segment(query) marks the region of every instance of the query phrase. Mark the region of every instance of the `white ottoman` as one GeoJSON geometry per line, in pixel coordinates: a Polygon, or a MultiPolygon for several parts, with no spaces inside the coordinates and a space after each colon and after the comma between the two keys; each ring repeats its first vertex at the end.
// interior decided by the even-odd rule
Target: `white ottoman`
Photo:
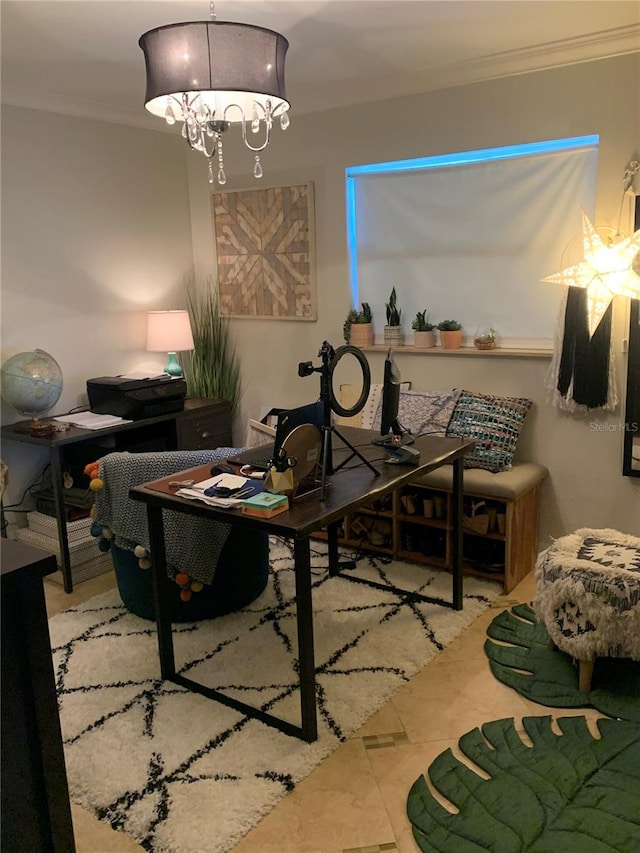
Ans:
{"type": "Polygon", "coordinates": [[[554,646],[576,658],[580,664],[579,687],[581,692],[590,692],[595,658],[600,657],[625,657],[640,661],[640,538],[609,529],[594,529],[584,528],[557,540],[539,555],[535,570],[536,592],[533,608],[539,621],[544,625],[554,646]]]}

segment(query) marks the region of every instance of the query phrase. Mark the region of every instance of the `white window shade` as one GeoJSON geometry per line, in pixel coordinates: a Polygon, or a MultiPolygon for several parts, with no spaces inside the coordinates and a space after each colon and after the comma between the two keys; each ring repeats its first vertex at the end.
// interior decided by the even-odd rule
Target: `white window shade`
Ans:
{"type": "Polygon", "coordinates": [[[426,308],[433,323],[445,319],[458,319],[469,336],[479,328],[494,327],[506,346],[551,347],[563,288],[541,283],[540,278],[560,268],[567,247],[581,230],[581,210],[594,211],[597,164],[597,142],[572,149],[540,153],[402,171],[357,174],[359,169],[348,170],[351,196],[350,214],[353,292],[354,303],[370,302],[379,334],[385,322],[385,305],[395,285],[404,328],[407,332],[416,313],[426,308]]]}

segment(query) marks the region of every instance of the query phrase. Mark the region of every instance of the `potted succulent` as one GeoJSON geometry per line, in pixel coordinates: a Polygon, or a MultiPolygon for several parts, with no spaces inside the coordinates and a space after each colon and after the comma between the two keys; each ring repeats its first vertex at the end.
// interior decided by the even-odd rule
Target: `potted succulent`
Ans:
{"type": "Polygon", "coordinates": [[[494,350],[497,344],[496,337],[496,332],[492,327],[487,330],[478,330],[474,337],[474,346],[479,350],[494,350]]]}
{"type": "Polygon", "coordinates": [[[412,322],[412,328],[414,331],[414,346],[421,349],[432,348],[435,346],[435,336],[433,330],[436,326],[428,320],[426,309],[421,312],[417,312],[416,316],[412,322]]]}
{"type": "Polygon", "coordinates": [[[389,301],[386,305],[386,315],[387,323],[384,328],[384,343],[390,345],[401,346],[404,341],[404,336],[401,324],[401,310],[397,306],[397,299],[395,285],[391,292],[389,301]]]}
{"type": "Polygon", "coordinates": [[[373,345],[374,341],[374,330],[371,309],[369,303],[363,302],[359,312],[354,308],[350,309],[343,326],[343,336],[346,343],[358,347],[368,347],[373,345]]]}
{"type": "Polygon", "coordinates": [[[462,326],[458,321],[452,320],[445,320],[438,323],[437,327],[440,332],[440,344],[443,349],[460,349],[462,342],[462,326]]]}

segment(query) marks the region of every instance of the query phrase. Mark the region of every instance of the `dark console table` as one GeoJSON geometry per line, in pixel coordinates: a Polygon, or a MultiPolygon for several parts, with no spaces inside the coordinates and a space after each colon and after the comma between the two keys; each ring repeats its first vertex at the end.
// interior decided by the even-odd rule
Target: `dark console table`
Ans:
{"type": "Polygon", "coordinates": [[[75,848],[48,628],[42,577],[57,570],[55,557],[33,546],[1,538],[1,705],[2,715],[1,738],[1,850],[6,851],[28,851],[32,853],[73,853],[75,848]]]}
{"type": "Polygon", "coordinates": [[[70,458],[75,457],[80,464],[96,460],[107,453],[119,451],[196,450],[232,445],[232,418],[230,405],[226,400],[186,399],[184,411],[141,419],[100,430],[90,430],[72,427],[67,431],[47,436],[33,436],[27,431],[28,421],[2,426],[0,433],[3,441],[9,440],[48,448],[51,467],[53,495],[60,547],[61,567],[66,593],[73,591],[73,579],[71,567],[65,513],[65,498],[64,477],[70,458]]]}

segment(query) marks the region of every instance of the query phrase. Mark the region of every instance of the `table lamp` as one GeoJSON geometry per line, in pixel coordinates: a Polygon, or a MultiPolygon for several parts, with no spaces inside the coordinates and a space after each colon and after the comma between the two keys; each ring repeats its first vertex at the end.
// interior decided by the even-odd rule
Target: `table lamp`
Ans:
{"type": "Polygon", "coordinates": [[[194,350],[194,344],[189,315],[187,310],[148,311],[147,336],[147,352],[168,352],[168,362],[164,369],[166,373],[172,376],[182,376],[183,370],[177,359],[177,352],[194,350]]]}

